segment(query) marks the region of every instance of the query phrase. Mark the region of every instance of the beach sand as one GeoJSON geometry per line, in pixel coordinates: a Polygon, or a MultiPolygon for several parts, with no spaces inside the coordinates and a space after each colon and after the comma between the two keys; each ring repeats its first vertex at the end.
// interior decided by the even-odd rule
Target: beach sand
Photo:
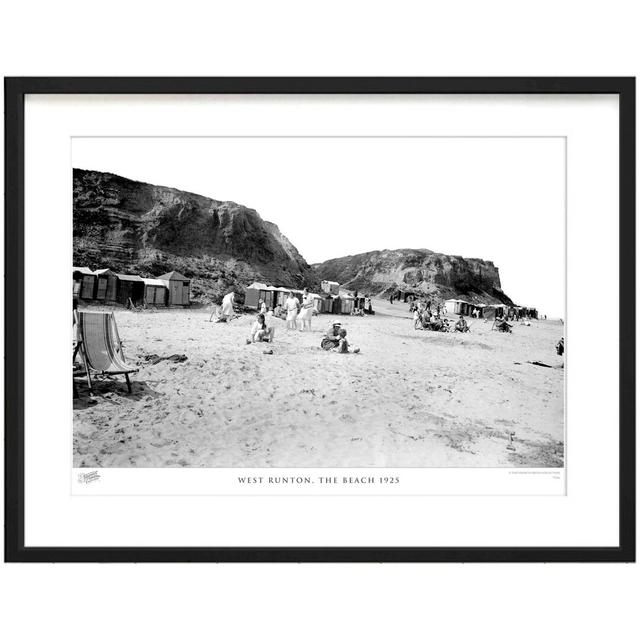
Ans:
{"type": "Polygon", "coordinates": [[[515,323],[512,335],[491,331],[491,321],[469,319],[470,334],[414,331],[407,304],[374,300],[375,316],[341,318],[351,344],[361,348],[361,353],[344,355],[319,349],[321,337],[337,315],[314,316],[312,332],[286,331],[284,321],[277,320],[274,344],[244,344],[255,315],[244,315],[228,323],[208,323],[210,310],[181,309],[135,312],[117,309],[115,315],[127,360],[140,370],[132,375],[133,391],[129,396],[123,376],[95,381],[95,399],[90,399],[84,377],[76,378],[81,398],[74,400],[74,467],[561,467],[564,463],[564,370],[553,346],[565,331],[560,321],[531,321],[531,327],[515,323]],[[148,356],[187,355],[185,362],[162,361],[151,365],[148,356]],[[534,366],[526,361],[541,361],[553,367],[534,366]],[[508,449],[511,433],[515,450],[508,449]]]}

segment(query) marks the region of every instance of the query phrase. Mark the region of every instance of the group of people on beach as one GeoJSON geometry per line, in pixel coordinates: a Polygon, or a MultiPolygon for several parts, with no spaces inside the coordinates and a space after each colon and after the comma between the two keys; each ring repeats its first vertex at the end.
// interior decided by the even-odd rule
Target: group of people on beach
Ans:
{"type": "MultiPolygon", "coordinates": [[[[441,307],[438,303],[432,311],[431,300],[410,303],[409,310],[413,312],[414,329],[419,330],[426,330],[448,332],[451,328],[448,319],[441,312],[441,307]]],[[[462,322],[458,321],[453,330],[468,331],[464,318],[460,316],[462,322]]]]}
{"type": "Polygon", "coordinates": [[[345,354],[350,352],[359,353],[360,349],[356,347],[351,352],[350,345],[347,339],[347,331],[343,328],[341,322],[335,321],[327,330],[321,342],[321,347],[326,350],[334,350],[339,353],[345,354]]]}
{"type": "MultiPolygon", "coordinates": [[[[308,289],[305,287],[302,298],[302,302],[290,291],[283,305],[277,305],[272,309],[268,309],[265,300],[260,299],[258,303],[258,314],[249,331],[249,336],[246,340],[247,344],[258,342],[274,342],[276,317],[285,321],[287,330],[311,331],[311,321],[313,314],[313,298],[308,289]]],[[[321,347],[327,350],[334,350],[340,353],[359,353],[359,348],[351,350],[346,337],[347,333],[340,322],[334,322],[323,337],[321,347]]],[[[235,294],[231,292],[224,296],[221,307],[217,311],[218,318],[217,322],[229,322],[235,315],[234,305],[235,299],[235,294]]],[[[211,319],[216,311],[213,311],[211,319]]]]}

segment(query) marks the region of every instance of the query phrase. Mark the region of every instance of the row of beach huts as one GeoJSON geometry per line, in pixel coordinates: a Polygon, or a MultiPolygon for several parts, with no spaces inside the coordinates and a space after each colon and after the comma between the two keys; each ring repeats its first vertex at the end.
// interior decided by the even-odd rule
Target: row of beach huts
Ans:
{"type": "MultiPolygon", "coordinates": [[[[313,301],[314,309],[317,313],[330,314],[351,314],[356,309],[365,309],[365,296],[355,296],[339,291],[339,283],[330,281],[321,281],[321,293],[309,293],[313,301]]],[[[256,282],[245,288],[244,293],[245,297],[244,306],[251,309],[259,309],[261,300],[268,308],[274,308],[279,305],[283,306],[290,292],[301,301],[304,293],[302,290],[267,285],[263,283],[256,282]]]]}
{"type": "MultiPolygon", "coordinates": [[[[321,293],[310,293],[316,313],[341,314],[350,314],[355,310],[362,310],[369,313],[366,295],[353,295],[339,291],[339,283],[325,280],[321,282],[321,293]]],[[[448,313],[455,315],[475,316],[480,318],[491,319],[503,317],[517,317],[538,318],[538,312],[535,308],[497,304],[491,305],[471,303],[460,299],[449,299],[444,302],[444,310],[448,313]]],[[[245,307],[258,310],[262,301],[270,310],[284,303],[290,292],[301,301],[304,293],[302,290],[273,286],[257,282],[245,288],[245,307]]],[[[415,300],[415,296],[411,296],[411,300],[415,300]]]]}
{"type": "Polygon", "coordinates": [[[491,319],[503,317],[515,317],[538,318],[538,313],[537,308],[517,306],[511,306],[503,304],[488,305],[482,304],[475,304],[465,301],[457,299],[450,299],[445,301],[445,309],[447,313],[458,315],[472,316],[475,312],[479,318],[491,319]]]}
{"type": "Polygon", "coordinates": [[[190,280],[174,270],[155,279],[145,278],[135,275],[117,273],[107,268],[93,271],[86,267],[79,267],[73,266],[72,271],[74,297],[87,301],[98,301],[108,304],[119,304],[136,307],[150,305],[157,306],[187,307],[190,303],[190,280]]]}

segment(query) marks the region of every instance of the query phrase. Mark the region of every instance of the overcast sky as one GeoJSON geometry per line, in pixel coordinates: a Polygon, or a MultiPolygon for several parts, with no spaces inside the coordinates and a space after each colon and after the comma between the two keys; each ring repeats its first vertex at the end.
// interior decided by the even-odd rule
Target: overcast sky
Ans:
{"type": "Polygon", "coordinates": [[[220,200],[230,200],[256,209],[262,218],[277,224],[309,263],[378,249],[425,248],[438,252],[492,260],[499,269],[503,290],[519,304],[534,306],[551,316],[564,316],[565,248],[565,151],[563,138],[74,138],[72,146],[73,167],[111,172],[135,180],[186,190],[220,200]]]}

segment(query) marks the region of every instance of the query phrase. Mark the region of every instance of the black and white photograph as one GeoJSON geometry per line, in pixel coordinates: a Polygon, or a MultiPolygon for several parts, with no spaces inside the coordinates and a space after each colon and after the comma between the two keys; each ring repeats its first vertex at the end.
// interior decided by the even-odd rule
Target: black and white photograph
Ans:
{"type": "Polygon", "coordinates": [[[204,137],[76,137],[71,141],[73,229],[73,467],[78,468],[565,468],[565,424],[566,140],[563,136],[440,137],[418,136],[324,136],[204,137]]]}
{"type": "Polygon", "coordinates": [[[639,72],[638,3],[415,2],[301,2],[49,3],[25,1],[3,5],[4,145],[4,431],[3,561],[0,565],[1,626],[9,639],[249,638],[287,640],[442,638],[483,640],[627,637],[638,626],[636,334],[637,324],[636,78],[639,72]]]}

